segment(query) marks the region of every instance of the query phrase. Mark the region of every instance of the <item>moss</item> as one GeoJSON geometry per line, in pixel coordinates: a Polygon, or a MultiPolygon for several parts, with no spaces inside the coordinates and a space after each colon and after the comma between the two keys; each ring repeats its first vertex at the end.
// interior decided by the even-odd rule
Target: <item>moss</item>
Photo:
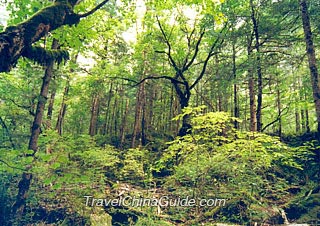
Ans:
{"type": "Polygon", "coordinates": [[[57,63],[57,64],[61,64],[64,60],[65,61],[69,60],[69,53],[65,50],[45,50],[44,48],[38,47],[29,47],[31,48],[27,48],[23,53],[22,56],[26,57],[29,59],[33,60],[34,62],[44,66],[49,64],[49,63],[53,61],[57,63]]]}
{"type": "MultiPolygon", "coordinates": [[[[46,7],[42,9],[36,13],[27,20],[13,27],[13,28],[18,29],[24,33],[24,42],[27,46],[37,41],[45,34],[50,31],[54,30],[63,25],[68,25],[77,24],[80,20],[79,16],[73,12],[73,8],[68,2],[62,1],[63,2],[58,1],[53,4],[46,7]]],[[[10,31],[10,28],[7,28],[6,31],[10,31]]]]}

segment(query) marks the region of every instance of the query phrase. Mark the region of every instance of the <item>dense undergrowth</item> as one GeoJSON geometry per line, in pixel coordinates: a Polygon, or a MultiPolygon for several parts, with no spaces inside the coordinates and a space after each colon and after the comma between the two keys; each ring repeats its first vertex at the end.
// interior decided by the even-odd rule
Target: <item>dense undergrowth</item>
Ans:
{"type": "Polygon", "coordinates": [[[170,141],[164,139],[150,138],[150,143],[145,147],[121,150],[102,141],[103,137],[92,137],[85,135],[75,137],[69,136],[60,136],[54,131],[46,131],[42,134],[39,146],[39,151],[34,159],[24,156],[29,150],[1,150],[0,155],[1,162],[0,167],[0,219],[1,225],[35,225],[41,223],[59,225],[211,225],[217,222],[221,222],[241,224],[260,223],[280,224],[284,222],[283,212],[290,221],[309,222],[320,218],[319,167],[319,143],[314,140],[300,142],[298,137],[285,139],[282,143],[279,138],[260,133],[244,132],[233,129],[233,123],[236,119],[223,112],[215,112],[203,113],[205,109],[201,108],[187,108],[184,114],[192,115],[193,133],[170,141]],[[86,202],[87,197],[112,200],[127,196],[144,198],[191,199],[196,200],[196,204],[191,206],[167,206],[163,205],[139,206],[107,206],[101,202],[86,202]],[[20,175],[31,163],[34,177],[28,200],[24,222],[17,222],[10,218],[10,208],[14,202],[20,175]],[[214,204],[210,203],[200,206],[200,200],[217,200],[214,204]]]}

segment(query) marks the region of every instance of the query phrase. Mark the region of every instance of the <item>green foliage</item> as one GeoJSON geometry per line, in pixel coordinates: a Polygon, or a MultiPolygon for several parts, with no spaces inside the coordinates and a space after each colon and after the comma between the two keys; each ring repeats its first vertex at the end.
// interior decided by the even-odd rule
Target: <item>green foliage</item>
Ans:
{"type": "Polygon", "coordinates": [[[134,225],[139,226],[171,226],[174,225],[170,223],[165,221],[159,220],[155,220],[150,217],[151,218],[139,218],[138,222],[134,225]]]}
{"type": "MultiPolygon", "coordinates": [[[[210,225],[212,221],[247,223],[251,221],[261,222],[279,216],[279,209],[284,209],[290,219],[306,220],[317,217],[318,209],[319,153],[319,143],[307,137],[295,135],[315,128],[311,82],[305,56],[305,47],[302,42],[303,30],[298,17],[298,4],[294,1],[253,1],[255,14],[259,24],[261,65],[263,73],[263,123],[266,133],[282,135],[282,139],[295,147],[288,147],[277,138],[265,134],[248,132],[249,120],[248,75],[256,76],[256,52],[254,48],[250,1],[169,0],[165,1],[132,1],[112,1],[75,26],[66,26],[59,28],[39,42],[39,46],[49,46],[52,38],[58,39],[63,49],[67,49],[76,60],[54,70],[54,79],[49,94],[53,94],[54,107],[51,119],[45,120],[41,126],[42,133],[36,158],[24,157],[33,152],[26,149],[44,72],[43,68],[25,59],[20,60],[15,70],[0,76],[0,114],[3,122],[0,126],[0,190],[0,221],[8,221],[8,214],[16,196],[20,175],[30,164],[34,178],[29,197],[26,219],[31,224],[39,221],[41,215],[58,219],[51,224],[71,224],[67,219],[75,219],[80,215],[93,225],[104,225],[103,221],[110,221],[110,217],[104,214],[102,209],[97,210],[84,206],[83,194],[104,197],[107,183],[113,190],[123,184],[134,186],[130,194],[150,195],[151,188],[161,195],[201,198],[226,198],[226,206],[207,206],[200,208],[162,208],[164,222],[155,218],[155,209],[145,207],[138,210],[143,213],[136,225],[166,225],[166,219],[192,225],[210,225]],[[179,116],[179,101],[169,80],[146,80],[141,86],[133,86],[138,81],[148,76],[173,76],[176,72],[168,60],[168,54],[158,53],[170,51],[159,28],[158,18],[171,45],[171,55],[179,67],[192,59],[200,33],[206,29],[194,63],[184,74],[186,81],[194,81],[201,71],[201,66],[212,44],[219,37],[219,42],[208,65],[202,81],[193,89],[189,105],[179,116]],[[179,124],[185,115],[190,115],[194,133],[165,144],[179,129],[179,124]],[[96,123],[97,134],[93,137],[87,136],[92,110],[92,102],[96,96],[99,100],[96,123]],[[53,128],[62,102],[67,105],[63,125],[63,137],[48,128],[53,128]],[[146,147],[130,148],[135,121],[139,127],[137,143],[143,132],[147,143],[146,147]],[[235,112],[236,104],[242,121],[225,112],[235,112]],[[64,89],[66,81],[70,82],[70,92],[64,98],[64,89]],[[235,120],[239,122],[240,130],[233,129],[235,120]],[[226,22],[228,27],[220,35],[219,31],[226,22]],[[238,101],[234,103],[234,84],[238,101]],[[62,213],[58,218],[52,217],[52,213],[62,213]],[[205,103],[209,108],[197,107],[205,103]]],[[[50,9],[53,1],[15,0],[7,1],[10,14],[9,25],[16,25],[26,20],[32,22],[57,18],[50,9]],[[36,11],[47,11],[47,18],[40,18],[36,11]]],[[[38,53],[35,60],[44,64],[50,59],[67,60],[67,51],[45,52],[34,46],[33,51],[38,53]]],[[[317,8],[319,3],[315,0],[310,2],[310,15],[316,42],[320,38],[317,8]]],[[[96,0],[85,0],[75,7],[74,11],[82,14],[98,5],[96,0]]],[[[70,7],[66,1],[59,1],[63,6],[70,7]]],[[[73,226],[82,224],[75,220],[73,226]]],[[[120,210],[127,215],[129,210],[120,210]]]]}
{"type": "MultiPolygon", "coordinates": [[[[183,196],[189,196],[197,198],[211,198],[215,197],[227,199],[226,204],[227,207],[219,207],[212,216],[221,216],[228,213],[228,220],[240,223],[247,221],[249,217],[263,220],[274,214],[271,210],[262,215],[261,209],[266,209],[270,208],[274,205],[283,205],[287,196],[289,187],[294,185],[287,182],[289,178],[284,172],[284,168],[290,168],[294,170],[300,170],[303,168],[296,161],[296,151],[283,144],[276,138],[260,133],[241,132],[234,129],[233,124],[235,118],[229,116],[229,114],[224,112],[211,112],[203,114],[201,108],[192,109],[188,107],[180,117],[184,114],[189,114],[193,115],[191,120],[193,128],[192,134],[177,138],[173,141],[159,162],[160,167],[166,167],[168,163],[173,161],[174,165],[174,174],[168,178],[165,185],[172,189],[176,189],[176,195],[183,196]],[[242,213],[242,219],[235,217],[239,211],[246,211],[242,213]],[[241,206],[246,210],[241,210],[241,206]]],[[[203,212],[210,211],[210,208],[206,208],[203,212]]]]}
{"type": "Polygon", "coordinates": [[[124,180],[131,180],[136,182],[141,181],[142,181],[148,177],[147,171],[149,167],[150,162],[148,160],[148,151],[143,149],[136,148],[136,149],[128,149],[124,155],[123,163],[124,165],[120,172],[124,180]]]}
{"type": "MultiPolygon", "coordinates": [[[[40,142],[40,149],[36,154],[35,159],[32,157],[24,157],[29,151],[22,152],[18,150],[14,151],[1,151],[0,153],[6,155],[1,155],[0,159],[11,164],[10,166],[0,163],[0,172],[6,176],[1,178],[17,176],[22,172],[19,168],[24,168],[33,163],[31,170],[33,177],[33,182],[30,193],[30,197],[28,200],[28,206],[35,214],[43,208],[49,213],[58,209],[62,214],[67,208],[67,211],[64,216],[68,218],[73,217],[79,214],[85,217],[89,218],[90,212],[82,212],[86,209],[83,197],[86,195],[101,196],[104,194],[106,180],[109,180],[113,178],[105,178],[106,172],[111,171],[115,172],[119,161],[118,153],[112,146],[106,146],[102,148],[96,147],[89,136],[85,137],[81,136],[77,139],[71,139],[68,137],[61,137],[54,131],[47,131],[42,136],[40,142]]],[[[7,185],[7,189],[16,189],[13,184],[7,185]]],[[[15,194],[9,193],[12,197],[15,194]]]]}

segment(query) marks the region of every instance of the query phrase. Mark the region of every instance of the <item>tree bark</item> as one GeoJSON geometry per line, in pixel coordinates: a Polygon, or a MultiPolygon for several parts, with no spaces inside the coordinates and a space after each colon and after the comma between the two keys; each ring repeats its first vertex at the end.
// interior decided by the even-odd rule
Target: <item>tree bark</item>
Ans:
{"type": "Polygon", "coordinates": [[[282,109],[281,100],[281,96],[279,84],[279,81],[277,81],[277,106],[279,118],[278,125],[278,135],[281,140],[282,138],[282,119],[281,115],[282,109]]]}
{"type": "Polygon", "coordinates": [[[299,110],[297,106],[295,106],[295,120],[296,128],[296,132],[298,135],[301,131],[300,117],[299,110]]]}
{"type": "Polygon", "coordinates": [[[252,39],[249,38],[248,41],[247,51],[249,64],[248,67],[248,78],[249,76],[248,82],[249,96],[250,114],[250,127],[249,125],[250,131],[254,132],[257,131],[256,122],[256,112],[255,93],[255,82],[253,76],[253,66],[251,65],[252,49],[251,45],[252,43],[252,39]]]}
{"type": "Polygon", "coordinates": [[[262,114],[262,88],[263,90],[262,81],[262,74],[260,50],[260,40],[258,23],[256,18],[253,0],[250,0],[251,14],[251,19],[253,24],[253,28],[255,40],[256,57],[257,67],[257,92],[258,90],[257,95],[256,124],[256,128],[258,132],[261,132],[262,128],[262,118],[261,120],[262,114]]]}
{"type": "Polygon", "coordinates": [[[59,62],[68,58],[68,55],[66,51],[46,51],[40,47],[32,47],[32,44],[38,41],[47,34],[64,25],[73,25],[79,23],[80,19],[89,15],[90,15],[107,3],[109,0],[105,0],[94,8],[94,9],[82,15],[76,14],[73,11],[73,7],[80,1],[74,0],[58,0],[51,5],[42,9],[27,20],[15,26],[8,26],[5,31],[0,33],[0,72],[9,72],[16,64],[19,58],[23,56],[33,60],[42,65],[47,65],[49,62],[54,61],[59,62]]]}
{"type": "Polygon", "coordinates": [[[109,125],[110,111],[111,101],[113,93],[113,83],[110,83],[110,87],[108,97],[105,115],[105,118],[104,122],[103,127],[102,131],[103,130],[102,134],[105,135],[108,133],[109,129],[109,125]]]}
{"type": "Polygon", "coordinates": [[[68,77],[68,80],[66,86],[64,90],[61,106],[59,112],[57,121],[55,129],[61,137],[62,133],[63,123],[67,108],[66,100],[69,92],[70,86],[70,82],[68,77]]]}
{"type": "Polygon", "coordinates": [[[306,124],[306,132],[309,133],[310,133],[310,129],[309,118],[309,113],[308,109],[305,110],[306,124]]]}
{"type": "Polygon", "coordinates": [[[256,122],[256,112],[255,95],[255,91],[254,80],[251,73],[249,80],[249,90],[250,108],[250,131],[254,132],[257,131],[256,122]]]}
{"type": "Polygon", "coordinates": [[[94,94],[92,102],[91,113],[90,123],[89,130],[89,135],[91,136],[95,136],[97,132],[97,122],[98,118],[99,104],[99,96],[98,94],[94,94]]]}
{"type": "Polygon", "coordinates": [[[134,126],[132,136],[132,141],[131,146],[132,148],[136,147],[136,141],[139,137],[139,142],[140,144],[141,132],[141,128],[142,124],[141,122],[142,118],[142,114],[144,102],[145,83],[141,83],[137,91],[136,98],[135,118],[134,126]]]}
{"type": "MultiPolygon", "coordinates": [[[[234,117],[239,118],[239,111],[238,100],[238,96],[237,89],[238,91],[237,82],[236,80],[237,78],[236,58],[236,54],[235,41],[233,41],[232,48],[232,63],[233,65],[232,70],[234,82],[233,89],[233,97],[234,113],[234,117]]],[[[234,122],[234,126],[237,130],[239,127],[239,123],[236,119],[234,122]]]]}
{"type": "MultiPolygon", "coordinates": [[[[41,130],[41,125],[42,123],[45,106],[47,99],[49,87],[51,80],[53,76],[53,68],[54,64],[53,60],[47,65],[40,93],[38,100],[36,112],[31,131],[31,136],[29,142],[28,149],[34,152],[28,156],[34,156],[38,149],[38,141],[41,130]]],[[[20,181],[19,180],[18,188],[19,190],[17,195],[16,200],[12,208],[12,215],[17,222],[20,222],[24,213],[27,196],[30,186],[32,178],[32,173],[24,172],[20,181]]],[[[53,39],[52,49],[58,49],[59,46],[58,41],[59,40],[53,39]]],[[[30,169],[32,166],[27,167],[30,169]]]]}
{"type": "Polygon", "coordinates": [[[319,77],[317,63],[314,45],[313,42],[313,37],[311,29],[309,14],[308,10],[307,1],[305,0],[300,0],[300,7],[302,18],[303,27],[305,38],[306,46],[306,50],[308,58],[312,86],[314,103],[315,103],[316,116],[317,120],[317,128],[318,136],[320,133],[320,96],[319,77]]]}
{"type": "Polygon", "coordinates": [[[124,147],[125,137],[127,129],[127,118],[129,110],[129,101],[127,98],[126,102],[125,109],[122,119],[122,124],[120,128],[120,148],[123,148],[124,147]]]}
{"type": "Polygon", "coordinates": [[[52,123],[52,118],[54,106],[55,97],[56,93],[56,89],[55,87],[52,91],[51,89],[51,93],[48,106],[47,115],[47,126],[50,130],[52,123]]]}

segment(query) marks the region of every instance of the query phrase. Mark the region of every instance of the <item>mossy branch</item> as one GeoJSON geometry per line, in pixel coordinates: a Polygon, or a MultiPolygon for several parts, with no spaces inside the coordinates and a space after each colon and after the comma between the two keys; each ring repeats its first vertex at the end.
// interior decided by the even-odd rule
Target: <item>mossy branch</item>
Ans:
{"type": "Polygon", "coordinates": [[[41,64],[46,64],[48,59],[55,59],[56,62],[60,63],[67,58],[66,52],[48,53],[44,50],[37,47],[30,47],[50,32],[64,25],[75,25],[79,22],[81,18],[91,15],[110,0],[104,0],[94,8],[88,12],[81,15],[73,12],[73,7],[82,1],[78,0],[56,0],[53,4],[40,10],[27,20],[17,25],[8,27],[5,31],[0,33],[0,72],[9,72],[15,65],[19,58],[22,56],[28,57],[41,64]],[[37,52],[42,55],[39,56],[35,55],[36,51],[37,52]]]}

